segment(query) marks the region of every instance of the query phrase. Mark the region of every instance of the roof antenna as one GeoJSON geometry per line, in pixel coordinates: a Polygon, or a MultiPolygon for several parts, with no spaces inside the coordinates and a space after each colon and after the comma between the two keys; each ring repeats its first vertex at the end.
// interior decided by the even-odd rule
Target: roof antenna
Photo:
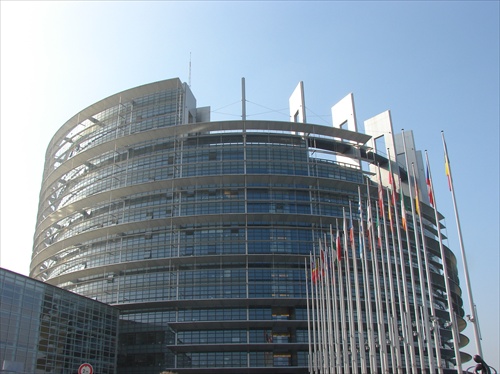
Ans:
{"type": "Polygon", "coordinates": [[[243,77],[241,78],[242,92],[242,120],[245,121],[246,119],[246,102],[245,83],[245,78],[243,77]]]}
{"type": "Polygon", "coordinates": [[[191,86],[191,51],[190,54],[189,65],[189,69],[188,84],[190,88],[191,86]]]}

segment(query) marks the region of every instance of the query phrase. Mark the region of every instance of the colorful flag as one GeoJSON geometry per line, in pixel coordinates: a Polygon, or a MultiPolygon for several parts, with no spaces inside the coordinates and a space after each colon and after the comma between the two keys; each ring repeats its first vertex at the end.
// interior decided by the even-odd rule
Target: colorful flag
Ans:
{"type": "Polygon", "coordinates": [[[354,230],[352,217],[351,202],[349,201],[350,214],[349,227],[349,237],[351,246],[354,250],[355,245],[354,240],[354,230]]]}
{"type": "MultiPolygon", "coordinates": [[[[401,200],[400,202],[401,208],[402,226],[405,231],[407,230],[406,210],[405,205],[404,199],[404,195],[402,192],[401,195],[401,200]]],[[[401,181],[400,182],[401,184],[401,181]]]]}
{"type": "Polygon", "coordinates": [[[420,216],[420,209],[419,196],[419,192],[416,178],[414,176],[415,198],[415,208],[418,215],[420,216]]]}
{"type": "Polygon", "coordinates": [[[443,134],[443,141],[444,149],[445,155],[444,153],[445,161],[445,169],[446,175],[448,179],[448,183],[450,191],[452,190],[452,181],[450,165],[447,149],[446,143],[443,134]]]}
{"type": "Polygon", "coordinates": [[[434,199],[432,191],[431,181],[430,176],[429,164],[427,162],[426,173],[426,180],[427,188],[429,199],[431,206],[434,206],[434,199]]]}
{"type": "Polygon", "coordinates": [[[358,234],[359,240],[359,254],[360,258],[363,258],[364,244],[363,245],[364,240],[363,229],[362,225],[360,222],[362,221],[358,221],[359,235],[358,234]]]}
{"type": "Polygon", "coordinates": [[[382,234],[380,221],[380,217],[378,211],[377,213],[377,218],[376,216],[377,222],[376,220],[377,230],[377,243],[379,248],[381,249],[382,247],[382,234]]]}
{"type": "MultiPolygon", "coordinates": [[[[394,176],[392,170],[392,163],[390,160],[390,155],[389,158],[389,183],[391,187],[391,201],[393,206],[396,207],[397,201],[397,194],[394,176]]],[[[389,149],[388,152],[389,154],[389,149]]]]}
{"type": "Polygon", "coordinates": [[[358,207],[358,211],[360,218],[361,223],[363,220],[363,211],[361,199],[360,192],[358,189],[359,199],[358,207]]]}
{"type": "Polygon", "coordinates": [[[311,262],[310,266],[311,268],[311,279],[313,283],[316,283],[317,281],[317,270],[315,262],[312,256],[311,258],[311,262]]]}
{"type": "Polygon", "coordinates": [[[361,191],[359,185],[358,188],[358,197],[359,201],[358,206],[359,218],[358,222],[359,238],[359,248],[360,256],[362,259],[364,247],[363,243],[364,241],[364,237],[363,210],[361,196],[361,191]]]}
{"type": "MultiPolygon", "coordinates": [[[[392,211],[391,205],[392,204],[389,204],[388,209],[388,215],[389,219],[390,227],[392,233],[394,232],[393,229],[392,211]]],[[[388,198],[388,202],[389,200],[389,191],[387,189],[388,198]]]]}
{"type": "Polygon", "coordinates": [[[448,183],[450,191],[451,191],[452,187],[451,176],[449,164],[448,158],[445,155],[445,171],[448,179],[448,183]]]}

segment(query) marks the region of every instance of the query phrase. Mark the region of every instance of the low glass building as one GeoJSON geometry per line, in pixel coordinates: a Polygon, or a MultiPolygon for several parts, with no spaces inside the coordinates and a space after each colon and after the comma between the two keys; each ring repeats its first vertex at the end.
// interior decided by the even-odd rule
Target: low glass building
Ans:
{"type": "MultiPolygon", "coordinates": [[[[120,329],[118,371],[122,374],[157,374],[165,369],[181,373],[306,373],[309,369],[310,339],[308,329],[308,269],[305,263],[321,239],[332,240],[332,228],[338,230],[345,210],[358,204],[360,187],[363,204],[370,194],[376,207],[377,186],[372,167],[380,164],[387,178],[388,164],[393,163],[408,189],[408,172],[395,159],[376,151],[372,135],[358,132],[348,115],[332,127],[306,123],[303,105],[291,105],[291,122],[238,120],[211,122],[209,108],[198,108],[188,85],[175,78],[119,92],[82,110],[64,124],[50,142],[46,156],[30,275],[40,280],[119,308],[124,326],[120,329]]],[[[422,282],[412,278],[410,286],[414,296],[404,302],[418,319],[422,298],[429,299],[424,291],[432,288],[435,297],[433,318],[440,323],[442,366],[452,367],[454,354],[450,340],[448,297],[453,300],[453,308],[465,328],[455,257],[448,247],[444,250],[454,288],[447,289],[443,280],[443,260],[436,237],[436,224],[431,207],[424,204],[423,232],[429,239],[424,250],[429,253],[429,266],[418,270],[433,275],[422,282]]],[[[407,318],[399,307],[384,323],[397,328],[387,338],[379,336],[379,342],[407,347],[407,318]]],[[[407,246],[401,257],[391,257],[396,266],[408,267],[408,282],[418,258],[407,246]]],[[[412,365],[423,368],[425,361],[437,359],[424,348],[412,346],[412,365]]],[[[365,341],[358,340],[351,352],[365,349],[365,341]]],[[[409,365],[410,355],[402,355],[398,365],[409,365]]],[[[378,279],[388,285],[382,292],[389,292],[389,279],[378,279]]],[[[355,208],[353,219],[362,219],[355,208]]]]}
{"type": "Polygon", "coordinates": [[[91,364],[95,373],[116,374],[116,367],[119,311],[112,307],[4,269],[0,269],[0,365],[0,373],[59,374],[74,374],[83,363],[91,364]]]}

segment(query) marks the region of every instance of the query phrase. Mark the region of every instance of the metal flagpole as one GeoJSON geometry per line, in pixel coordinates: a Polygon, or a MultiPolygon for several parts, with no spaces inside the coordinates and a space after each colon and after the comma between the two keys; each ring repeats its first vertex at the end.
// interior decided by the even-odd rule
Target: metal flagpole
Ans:
{"type": "MultiPolygon", "coordinates": [[[[407,228],[406,231],[409,263],[410,265],[410,274],[411,278],[414,307],[414,317],[417,339],[419,350],[420,365],[422,370],[424,370],[426,366],[425,360],[423,339],[424,333],[422,330],[422,325],[420,319],[420,311],[417,294],[415,278],[412,251],[409,231],[407,228]]],[[[419,275],[420,288],[423,302],[425,299],[425,283],[423,282],[422,269],[422,264],[420,252],[420,245],[418,235],[418,230],[416,222],[415,209],[413,201],[413,194],[412,189],[409,163],[404,130],[402,130],[402,137],[405,161],[408,178],[408,186],[410,201],[411,212],[415,243],[415,252],[417,256],[417,263],[419,275]]],[[[402,203],[404,203],[404,199],[402,199],[402,203]]]]}
{"type": "Polygon", "coordinates": [[[341,326],[342,346],[342,364],[343,362],[345,372],[349,372],[349,361],[346,354],[348,345],[346,322],[345,294],[344,289],[344,284],[342,264],[343,264],[342,258],[344,257],[340,239],[340,233],[338,224],[337,220],[337,250],[340,254],[337,259],[338,259],[339,288],[340,310],[341,326]]]}
{"type": "Polygon", "coordinates": [[[322,255],[321,241],[319,241],[320,247],[320,271],[319,275],[320,279],[320,292],[321,324],[321,348],[320,346],[322,361],[322,369],[324,374],[329,374],[328,368],[329,368],[327,360],[326,349],[327,330],[326,325],[326,313],[325,290],[325,280],[323,264],[322,255]]]}
{"type": "MultiPolygon", "coordinates": [[[[335,271],[335,266],[337,265],[337,261],[334,260],[334,257],[332,257],[332,286],[333,296],[332,294],[333,302],[333,310],[334,328],[335,350],[335,373],[342,373],[342,368],[340,354],[341,356],[340,341],[340,331],[338,319],[338,293],[337,283],[338,271],[335,271]]],[[[332,254],[333,256],[334,240],[332,227],[330,224],[330,235],[332,254]]]]}
{"type": "MultiPolygon", "coordinates": [[[[385,323],[385,320],[390,321],[389,314],[390,309],[389,304],[389,300],[387,286],[385,280],[387,279],[386,266],[383,255],[383,237],[381,225],[380,209],[376,209],[377,227],[377,239],[375,248],[379,249],[380,257],[380,262],[382,270],[382,274],[381,283],[379,280],[379,288],[378,292],[380,293],[379,308],[379,313],[381,321],[383,325],[383,330],[382,334],[379,338],[382,354],[383,352],[386,359],[386,370],[389,371],[389,356],[387,350],[387,333],[385,323]],[[385,305],[385,314],[384,311],[384,303],[385,305]]],[[[396,367],[394,360],[394,355],[391,347],[391,359],[392,367],[396,367]]],[[[376,254],[376,266],[378,267],[379,260],[378,258],[378,254],[376,254]]],[[[379,185],[379,191],[382,193],[381,185],[379,185]]],[[[382,210],[384,203],[382,199],[382,210]]],[[[387,330],[391,331],[388,325],[387,330]]]]}
{"type": "MultiPolygon", "coordinates": [[[[399,321],[403,321],[403,314],[405,305],[407,306],[405,297],[401,295],[406,295],[402,288],[406,284],[403,280],[400,270],[402,267],[401,259],[398,255],[399,251],[398,250],[401,246],[396,244],[396,236],[392,219],[391,208],[391,204],[394,210],[394,215],[397,219],[397,203],[398,199],[394,175],[392,171],[392,165],[390,153],[390,149],[387,149],[389,162],[389,176],[391,187],[391,196],[390,200],[391,203],[388,209],[391,232],[392,248],[395,267],[397,296],[399,300],[404,299],[405,303],[399,302],[399,321]]],[[[397,313],[395,310],[395,320],[394,318],[395,331],[397,334],[399,348],[402,340],[403,346],[404,363],[406,372],[409,374],[412,360],[411,360],[413,349],[413,345],[409,345],[404,338],[399,333],[399,323],[397,317],[397,313]]],[[[396,231],[398,230],[400,221],[396,220],[396,231]]],[[[403,333],[402,325],[401,323],[401,332],[403,333]]],[[[399,236],[397,236],[398,242],[399,244],[399,236]]]]}
{"type": "MultiPolygon", "coordinates": [[[[357,294],[356,299],[358,314],[359,336],[359,350],[361,362],[361,368],[362,374],[368,374],[367,365],[365,343],[365,335],[363,325],[363,310],[361,304],[361,293],[359,287],[359,282],[360,280],[358,272],[358,261],[356,257],[354,260],[355,266],[355,270],[356,286],[357,294]]],[[[360,187],[358,186],[359,205],[358,207],[359,211],[358,230],[361,264],[362,266],[362,251],[364,250],[362,241],[363,225],[363,218],[362,203],[360,191],[360,187]]],[[[365,279],[362,271],[361,281],[362,280],[364,284],[365,279]]],[[[365,316],[366,314],[366,308],[365,310],[365,316]]]]}
{"type": "Polygon", "coordinates": [[[347,302],[347,312],[349,328],[349,350],[351,366],[351,373],[358,374],[358,363],[356,351],[355,334],[354,335],[355,328],[353,307],[353,303],[352,301],[353,297],[350,266],[349,256],[350,228],[348,229],[349,233],[346,230],[347,224],[346,217],[345,208],[343,208],[343,215],[344,237],[344,245],[346,257],[345,261],[346,271],[347,302]]]}
{"type": "MultiPolygon", "coordinates": [[[[308,367],[309,373],[312,373],[312,355],[311,336],[310,309],[309,296],[308,273],[307,258],[304,258],[304,262],[305,264],[304,268],[305,272],[306,290],[306,299],[308,332],[308,367]]],[[[310,259],[311,258],[311,254],[310,253],[309,258],[310,259]]]]}
{"type": "Polygon", "coordinates": [[[329,291],[331,307],[331,314],[330,316],[332,328],[332,332],[330,336],[331,363],[330,364],[333,373],[337,373],[337,363],[338,359],[337,354],[337,341],[338,331],[337,314],[336,285],[335,276],[336,278],[335,269],[335,257],[333,249],[333,237],[332,226],[330,223],[330,247],[325,242],[325,247],[330,250],[328,252],[330,261],[329,262],[329,271],[330,277],[329,282],[330,284],[329,291]]]}
{"type": "Polygon", "coordinates": [[[445,289],[448,297],[447,298],[450,318],[453,342],[456,359],[456,364],[457,370],[460,374],[462,371],[462,366],[459,345],[459,335],[457,329],[457,324],[456,317],[453,306],[451,290],[445,251],[442,239],[441,230],[440,226],[436,199],[434,191],[429,162],[427,152],[426,154],[426,159],[428,167],[429,179],[431,192],[434,199],[434,208],[436,229],[438,237],[441,257],[443,268],[445,285],[445,289]]]}
{"type": "Polygon", "coordinates": [[[315,284],[317,281],[316,270],[317,272],[315,259],[313,254],[310,254],[311,264],[311,316],[312,322],[311,320],[312,350],[312,363],[313,373],[317,373],[316,347],[316,307],[315,284]]]}
{"type": "MultiPolygon", "coordinates": [[[[367,228],[368,234],[369,245],[371,249],[370,254],[371,276],[373,281],[374,293],[374,304],[375,312],[374,316],[376,321],[376,332],[374,327],[373,330],[373,337],[374,341],[373,343],[374,355],[379,356],[379,360],[375,359],[375,363],[380,362],[380,366],[383,372],[385,371],[382,367],[383,358],[380,351],[378,342],[381,334],[380,324],[379,307],[379,299],[380,301],[378,286],[378,275],[375,271],[376,256],[375,255],[376,247],[374,235],[373,224],[373,215],[370,198],[368,197],[367,203],[367,207],[368,215],[370,218],[370,223],[367,228]]],[[[368,262],[367,264],[367,273],[369,273],[368,262]]],[[[369,191],[366,192],[369,194],[369,191]]]]}
{"type": "MultiPolygon", "coordinates": [[[[426,294],[428,293],[427,288],[425,285],[424,271],[428,272],[428,267],[423,265],[419,236],[418,234],[419,228],[415,213],[417,213],[421,222],[418,185],[414,165],[412,162],[412,173],[414,182],[415,194],[415,204],[412,196],[410,193],[411,199],[412,215],[415,239],[415,244],[417,255],[419,279],[421,285],[422,305],[424,339],[427,343],[429,368],[432,374],[435,372],[435,367],[432,355],[432,341],[430,334],[429,318],[427,300],[426,294]]],[[[423,225],[421,230],[422,238],[423,236],[423,225]]],[[[422,243],[422,248],[425,253],[425,249],[422,243]]],[[[411,185],[410,190],[411,192],[411,185]]]]}
{"type": "MultiPolygon", "coordinates": [[[[424,260],[426,268],[426,272],[428,288],[429,300],[431,315],[430,320],[432,324],[432,329],[434,340],[434,346],[436,357],[437,365],[437,369],[439,374],[443,374],[443,369],[441,359],[440,339],[439,332],[439,327],[437,323],[437,319],[435,307],[434,297],[434,293],[431,276],[430,269],[430,261],[428,253],[424,231],[424,222],[422,216],[420,206],[418,210],[421,229],[421,234],[422,244],[424,255],[424,260]]],[[[434,205],[433,198],[430,198],[430,204],[433,206],[434,205]]],[[[429,189],[428,193],[430,193],[430,184],[428,184],[429,189]]],[[[429,357],[432,359],[432,356],[429,357]]],[[[429,338],[430,341],[430,335],[429,338]]]]}
{"type": "MultiPolygon", "coordinates": [[[[409,310],[410,307],[408,291],[406,269],[406,263],[402,241],[401,233],[401,229],[399,221],[399,215],[398,211],[397,206],[394,207],[395,214],[397,238],[398,242],[399,259],[401,274],[401,282],[403,290],[404,300],[404,305],[400,305],[400,317],[402,322],[402,326],[403,337],[405,344],[410,352],[410,359],[411,369],[415,374],[417,371],[417,367],[415,349],[413,338],[413,336],[409,336],[408,331],[405,327],[406,321],[406,310],[409,310]]],[[[400,185],[400,193],[403,197],[403,192],[401,189],[401,183],[400,185]]],[[[404,204],[401,200],[399,204],[404,204]]],[[[398,172],[398,176],[400,180],[400,178],[398,172]]]]}
{"type": "MultiPolygon", "coordinates": [[[[409,333],[408,338],[414,341],[415,335],[417,338],[420,366],[422,370],[425,366],[425,361],[423,356],[424,348],[421,338],[422,337],[419,318],[419,306],[417,293],[415,279],[413,260],[411,244],[408,224],[406,223],[403,227],[406,236],[408,260],[413,304],[413,320],[410,309],[408,312],[408,317],[411,321],[408,325],[409,333]],[[412,330],[415,326],[416,331],[412,330]]],[[[406,212],[404,194],[401,194],[402,217],[404,215],[406,221],[406,212]]]]}
{"type": "MultiPolygon", "coordinates": [[[[350,221],[350,235],[351,243],[352,263],[354,275],[354,285],[356,306],[357,326],[357,342],[353,348],[354,350],[353,354],[357,355],[356,356],[356,364],[359,356],[360,366],[362,374],[366,374],[366,367],[364,347],[364,332],[362,316],[362,312],[360,296],[359,284],[358,265],[358,259],[356,253],[356,248],[354,240],[354,229],[352,215],[352,210],[351,201],[349,201],[350,221]]],[[[358,228],[359,226],[359,220],[358,222],[358,228]]]]}
{"type": "MultiPolygon", "coordinates": [[[[377,251],[377,243],[375,240],[375,232],[374,234],[373,223],[369,228],[371,231],[372,251],[371,256],[372,272],[374,275],[374,285],[376,294],[375,299],[375,303],[377,322],[377,338],[380,350],[380,361],[382,373],[388,373],[388,364],[386,340],[384,315],[383,317],[382,297],[380,283],[381,279],[379,269],[377,251]]],[[[368,178],[367,181],[368,209],[371,212],[371,201],[368,178]]],[[[373,214],[370,215],[373,220],[373,214]]]]}
{"type": "MultiPolygon", "coordinates": [[[[330,373],[333,373],[332,362],[332,339],[331,339],[333,331],[332,326],[332,317],[331,298],[331,294],[329,285],[331,284],[330,279],[329,262],[329,258],[326,243],[326,236],[325,234],[324,242],[322,250],[324,254],[324,264],[325,288],[326,310],[327,335],[326,346],[326,355],[328,363],[328,369],[330,373]]],[[[322,246],[320,241],[320,247],[322,246]]]]}
{"type": "Polygon", "coordinates": [[[462,258],[467,289],[468,297],[470,305],[469,306],[471,315],[469,319],[473,323],[474,329],[475,341],[478,355],[483,357],[480,334],[479,331],[479,323],[476,306],[474,303],[466,257],[458,211],[454,189],[450,165],[446,143],[444,136],[444,132],[441,131],[445,157],[445,163],[446,173],[448,177],[450,191],[451,191],[455,216],[462,258]]]}
{"type": "MultiPolygon", "coordinates": [[[[363,255],[362,267],[364,275],[365,297],[365,302],[367,306],[367,311],[366,309],[367,316],[368,342],[370,365],[371,371],[377,372],[378,368],[375,345],[374,341],[375,339],[374,335],[372,303],[371,298],[370,279],[367,260],[367,254],[366,251],[364,257],[363,255]]],[[[363,247],[366,248],[365,233],[363,229],[363,247]]],[[[370,210],[367,205],[367,216],[371,215],[370,214],[370,210]]],[[[368,227],[372,224],[367,222],[368,227]]],[[[367,217],[367,220],[371,220],[371,218],[367,217]]],[[[367,227],[367,231],[371,230],[367,227]]]]}
{"type": "MultiPolygon", "coordinates": [[[[325,266],[325,271],[324,275],[325,279],[325,304],[326,308],[325,313],[326,320],[325,333],[327,338],[325,348],[325,355],[327,359],[328,373],[333,374],[332,362],[331,357],[331,333],[333,332],[332,325],[331,303],[330,292],[332,287],[330,280],[330,271],[328,261],[328,253],[326,243],[324,249],[325,255],[325,260],[324,258],[325,266]]],[[[324,239],[326,240],[326,236],[324,239]]]]}
{"type": "Polygon", "coordinates": [[[380,257],[382,268],[383,289],[383,293],[385,301],[385,314],[387,322],[387,337],[385,333],[384,335],[382,343],[385,347],[389,346],[390,351],[391,367],[393,368],[397,368],[396,355],[393,348],[391,335],[393,327],[390,322],[391,308],[391,299],[394,303],[394,297],[391,293],[393,288],[392,281],[393,283],[390,257],[388,257],[388,250],[386,246],[386,261],[384,261],[384,233],[385,235],[385,241],[387,245],[387,229],[385,225],[385,204],[383,196],[384,195],[379,165],[377,165],[378,176],[378,202],[379,208],[377,211],[377,230],[378,242],[380,249],[380,257]],[[386,281],[388,278],[387,273],[391,274],[389,277],[389,286],[387,286],[386,281]],[[382,232],[382,226],[383,225],[384,229],[382,232]]]}
{"type": "Polygon", "coordinates": [[[315,306],[315,337],[316,335],[315,344],[315,359],[316,371],[318,374],[321,373],[321,358],[320,353],[321,355],[320,346],[321,342],[320,341],[320,331],[321,333],[320,324],[320,298],[318,286],[319,280],[319,273],[317,257],[316,256],[315,245],[313,245],[313,257],[315,265],[315,269],[316,273],[314,285],[314,292],[315,296],[314,300],[315,306]]]}
{"type": "MultiPolygon", "coordinates": [[[[391,335],[396,356],[396,366],[398,373],[403,373],[403,365],[401,349],[401,342],[398,327],[398,311],[395,300],[401,300],[401,292],[399,278],[399,273],[394,232],[392,225],[391,202],[391,197],[388,189],[386,190],[388,202],[388,213],[390,218],[391,232],[391,238],[393,250],[392,255],[389,240],[389,235],[387,229],[385,213],[384,216],[384,226],[386,241],[386,255],[388,263],[390,264],[389,269],[390,284],[392,321],[390,322],[392,329],[392,337],[391,335]],[[394,261],[394,268],[395,276],[392,269],[392,261],[394,261]],[[396,287],[394,284],[394,278],[396,281],[396,287]]],[[[408,361],[408,354],[405,344],[403,347],[403,353],[406,364],[408,361]]],[[[408,366],[407,371],[410,370],[408,366]]]]}
{"type": "Polygon", "coordinates": [[[329,331],[328,334],[329,364],[331,373],[334,373],[336,371],[335,366],[335,353],[334,340],[333,317],[333,309],[332,286],[331,288],[333,271],[332,264],[333,259],[332,255],[331,250],[328,249],[326,234],[324,236],[324,243],[326,255],[327,271],[327,300],[329,308],[328,313],[328,327],[329,331]]]}
{"type": "MultiPolygon", "coordinates": [[[[382,216],[385,240],[386,260],[388,271],[390,299],[390,309],[387,305],[387,315],[392,315],[392,319],[397,318],[397,313],[395,301],[396,297],[394,291],[394,277],[392,271],[392,263],[390,253],[389,237],[387,229],[386,220],[385,209],[382,209],[382,216]]],[[[393,367],[396,368],[398,373],[402,373],[402,367],[399,337],[394,330],[394,326],[389,317],[388,318],[388,326],[390,333],[391,347],[391,359],[393,367]]],[[[388,190],[386,190],[388,199],[388,208],[390,211],[390,198],[388,194],[388,190]]],[[[380,171],[379,173],[379,179],[380,177],[380,171]]],[[[398,299],[399,301],[399,294],[398,299]]]]}

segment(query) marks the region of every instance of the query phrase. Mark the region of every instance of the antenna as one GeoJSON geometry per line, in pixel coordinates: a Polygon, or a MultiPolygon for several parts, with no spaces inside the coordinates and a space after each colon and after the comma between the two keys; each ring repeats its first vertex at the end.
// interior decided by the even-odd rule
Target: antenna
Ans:
{"type": "Polygon", "coordinates": [[[189,65],[189,69],[188,84],[190,88],[191,86],[191,53],[190,51],[189,65]]]}
{"type": "Polygon", "coordinates": [[[246,102],[245,83],[245,78],[243,77],[241,78],[242,90],[242,120],[245,121],[246,119],[246,102]]]}

